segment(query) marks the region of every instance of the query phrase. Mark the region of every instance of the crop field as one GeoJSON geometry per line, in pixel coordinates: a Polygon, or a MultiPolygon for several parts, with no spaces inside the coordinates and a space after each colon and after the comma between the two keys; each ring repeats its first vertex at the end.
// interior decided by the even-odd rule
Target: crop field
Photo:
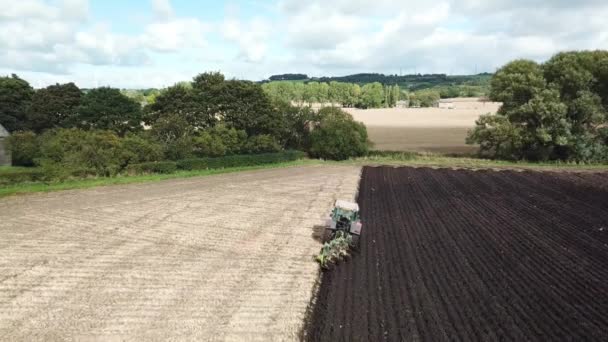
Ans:
{"type": "Polygon", "coordinates": [[[366,167],[363,172],[359,195],[364,232],[357,252],[348,260],[323,273],[316,302],[308,321],[305,338],[312,341],[336,341],[359,340],[379,341],[508,340],[516,341],[605,340],[608,334],[608,175],[604,173],[551,173],[500,171],[455,171],[450,169],[366,167]]]}
{"type": "Polygon", "coordinates": [[[409,151],[447,153],[459,153],[474,152],[476,148],[465,144],[467,131],[474,126],[480,115],[490,113],[496,113],[501,104],[489,102],[484,103],[475,98],[469,99],[454,99],[454,109],[424,108],[393,108],[364,110],[349,108],[345,109],[358,121],[362,122],[367,126],[370,140],[375,144],[374,148],[378,150],[409,151]]]}
{"type": "Polygon", "coordinates": [[[297,340],[318,274],[318,264],[313,260],[321,245],[313,237],[313,227],[320,225],[336,198],[353,199],[359,182],[359,168],[348,166],[307,166],[229,174],[206,177],[12,197],[0,199],[0,341],[38,340],[129,340],[276,341],[297,340]]]}

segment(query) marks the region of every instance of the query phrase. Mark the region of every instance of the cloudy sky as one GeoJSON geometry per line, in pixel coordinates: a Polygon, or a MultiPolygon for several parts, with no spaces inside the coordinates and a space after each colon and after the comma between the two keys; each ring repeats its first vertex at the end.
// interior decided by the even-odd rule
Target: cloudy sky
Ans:
{"type": "Polygon", "coordinates": [[[541,61],[562,50],[587,49],[608,49],[608,0],[439,0],[435,1],[385,0],[286,0],[270,1],[254,0],[214,1],[179,0],[0,0],[0,75],[15,73],[27,79],[37,88],[51,83],[73,81],[82,87],[105,85],[127,88],[161,87],[185,80],[203,71],[221,71],[229,77],[256,80],[264,79],[273,74],[295,72],[313,75],[343,75],[360,72],[465,74],[493,70],[513,58],[529,58],[541,61]]]}

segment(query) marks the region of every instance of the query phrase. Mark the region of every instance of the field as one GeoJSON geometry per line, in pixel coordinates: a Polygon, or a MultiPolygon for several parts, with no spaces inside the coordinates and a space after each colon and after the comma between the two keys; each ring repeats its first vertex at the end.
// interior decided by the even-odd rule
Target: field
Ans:
{"type": "Polygon", "coordinates": [[[495,113],[499,107],[499,103],[481,102],[475,98],[454,100],[454,109],[424,108],[401,108],[361,110],[350,108],[345,109],[357,120],[362,122],[367,126],[371,141],[375,144],[374,148],[378,150],[409,151],[448,153],[474,152],[475,148],[465,144],[466,137],[468,129],[472,128],[480,115],[490,113],[495,113]]]}
{"type": "Polygon", "coordinates": [[[318,273],[318,266],[313,258],[321,244],[313,238],[313,228],[320,224],[336,198],[353,198],[359,181],[359,167],[334,165],[284,168],[139,184],[123,185],[4,198],[0,200],[0,340],[162,340],[281,341],[297,339],[318,273]]]}
{"type": "Polygon", "coordinates": [[[510,340],[514,341],[605,340],[608,335],[608,181],[607,173],[552,173],[501,171],[475,171],[420,168],[365,167],[358,197],[365,229],[358,251],[350,259],[323,273],[316,301],[304,337],[312,341],[335,341],[362,340],[377,341],[510,340]]]}

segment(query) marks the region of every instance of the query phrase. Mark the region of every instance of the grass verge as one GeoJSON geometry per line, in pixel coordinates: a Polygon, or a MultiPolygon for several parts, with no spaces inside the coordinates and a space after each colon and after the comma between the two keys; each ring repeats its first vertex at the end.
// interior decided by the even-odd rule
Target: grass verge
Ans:
{"type": "Polygon", "coordinates": [[[150,182],[171,179],[185,178],[201,176],[205,176],[236,172],[289,167],[321,164],[321,161],[306,159],[296,161],[262,165],[256,166],[238,167],[219,169],[184,171],[180,171],[169,174],[156,174],[129,176],[120,176],[109,178],[92,178],[77,180],[69,180],[61,182],[51,183],[35,182],[15,184],[0,188],[0,197],[21,194],[40,192],[47,192],[65,190],[90,188],[94,187],[111,185],[150,182]]]}
{"type": "Polygon", "coordinates": [[[571,162],[542,162],[510,161],[494,160],[460,156],[448,156],[430,153],[400,152],[376,152],[367,157],[355,158],[347,162],[362,165],[383,165],[406,166],[450,167],[455,168],[484,168],[507,169],[555,170],[562,170],[585,171],[585,170],[596,171],[608,170],[608,164],[579,164],[571,162]]]}
{"type": "MultiPolygon", "coordinates": [[[[375,166],[383,165],[430,167],[513,169],[548,170],[557,171],[561,170],[580,171],[608,171],[608,165],[567,163],[561,162],[536,163],[530,162],[517,162],[483,159],[468,157],[456,157],[427,153],[401,152],[376,152],[369,156],[339,162],[305,159],[289,162],[285,162],[255,166],[202,170],[183,171],[167,174],[156,174],[129,176],[121,176],[110,178],[93,178],[52,183],[34,182],[16,184],[0,187],[0,197],[20,194],[89,188],[101,186],[149,182],[171,179],[185,178],[255,170],[312,165],[353,165],[362,166],[366,165],[375,166]]],[[[18,169],[28,170],[24,168],[0,167],[0,171],[14,171],[18,169]]]]}

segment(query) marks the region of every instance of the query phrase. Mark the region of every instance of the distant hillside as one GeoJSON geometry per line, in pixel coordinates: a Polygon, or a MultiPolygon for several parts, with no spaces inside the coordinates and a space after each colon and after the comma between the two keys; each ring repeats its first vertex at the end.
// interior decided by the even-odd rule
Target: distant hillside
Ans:
{"type": "Polygon", "coordinates": [[[269,78],[269,81],[276,81],[280,80],[285,81],[323,82],[328,83],[333,81],[363,85],[371,83],[378,82],[384,85],[399,85],[402,89],[406,89],[412,91],[439,87],[460,86],[474,86],[483,89],[488,87],[492,74],[488,73],[483,73],[475,75],[457,75],[449,76],[445,74],[434,74],[394,75],[387,75],[375,73],[360,73],[352,75],[336,77],[315,77],[309,78],[304,74],[292,74],[274,75],[269,78]]]}

